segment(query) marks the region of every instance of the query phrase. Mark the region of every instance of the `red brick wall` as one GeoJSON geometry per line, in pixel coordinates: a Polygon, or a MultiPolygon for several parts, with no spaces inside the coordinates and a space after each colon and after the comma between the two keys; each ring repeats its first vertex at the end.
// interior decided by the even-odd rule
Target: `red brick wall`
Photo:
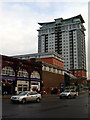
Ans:
{"type": "Polygon", "coordinates": [[[61,61],[54,58],[42,58],[41,61],[51,64],[58,66],[63,69],[64,67],[64,62],[61,61]]]}
{"type": "MultiPolygon", "coordinates": [[[[88,73],[84,70],[76,70],[75,72],[74,70],[74,75],[78,78],[82,77],[86,77],[87,76],[86,73],[88,73]]],[[[72,73],[73,75],[73,72],[72,73]]]]}
{"type": "Polygon", "coordinates": [[[51,64],[53,64],[53,58],[42,58],[41,61],[51,64]]]}
{"type": "Polygon", "coordinates": [[[43,86],[44,84],[43,89],[47,91],[47,93],[50,93],[51,92],[51,88],[54,87],[58,87],[59,88],[60,87],[60,83],[64,83],[64,76],[59,74],[49,72],[45,71],[42,71],[42,74],[43,86]]]}

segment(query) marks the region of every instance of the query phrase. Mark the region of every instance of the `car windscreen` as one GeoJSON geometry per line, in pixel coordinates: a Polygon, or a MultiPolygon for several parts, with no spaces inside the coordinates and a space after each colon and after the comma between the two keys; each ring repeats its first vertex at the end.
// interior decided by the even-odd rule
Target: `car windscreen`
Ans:
{"type": "Polygon", "coordinates": [[[22,92],[18,95],[22,96],[27,94],[29,92],[26,91],[24,92],[22,92]]]}
{"type": "Polygon", "coordinates": [[[70,92],[70,90],[64,90],[64,92],[70,92]]]}

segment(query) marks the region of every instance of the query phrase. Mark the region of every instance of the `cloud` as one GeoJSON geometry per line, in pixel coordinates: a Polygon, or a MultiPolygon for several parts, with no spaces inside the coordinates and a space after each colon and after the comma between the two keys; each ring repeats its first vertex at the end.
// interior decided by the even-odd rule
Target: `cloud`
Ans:
{"type": "MultiPolygon", "coordinates": [[[[32,3],[27,4],[17,3],[3,3],[1,7],[2,7],[1,11],[0,12],[1,19],[0,20],[0,42],[1,40],[0,49],[1,53],[4,54],[10,55],[17,54],[21,54],[29,52],[30,53],[39,51],[38,50],[38,42],[37,29],[39,28],[38,21],[42,20],[47,17],[43,14],[43,12],[40,16],[39,12],[35,11],[34,8],[30,7],[32,6],[32,3]]],[[[49,17],[47,15],[48,19],[49,17]]]]}
{"type": "Polygon", "coordinates": [[[38,44],[37,40],[38,38],[37,34],[37,30],[39,27],[38,22],[54,21],[54,19],[59,17],[63,17],[64,19],[81,13],[85,20],[86,22],[87,20],[87,4],[78,4],[80,3],[73,4],[73,2],[69,3],[58,2],[49,2],[45,3],[43,2],[39,3],[35,2],[35,4],[32,2],[29,3],[25,2],[26,3],[20,2],[22,3],[17,2],[13,3],[14,2],[3,2],[0,8],[0,34],[0,40],[2,44],[0,45],[0,49],[2,46],[2,53],[5,53],[5,47],[6,45],[9,47],[7,52],[6,50],[6,54],[8,55],[13,54],[18,54],[20,52],[21,54],[22,49],[25,47],[24,51],[27,52],[29,49],[31,52],[33,48],[33,53],[34,52],[36,52],[38,48],[38,44]],[[34,44],[36,49],[34,51],[34,45],[32,48],[32,45],[30,44],[30,45],[28,44],[33,42],[34,41],[35,41],[34,44]],[[18,50],[14,53],[12,51],[13,47],[15,50],[13,51],[18,50]],[[27,47],[24,46],[27,44],[27,47]],[[14,47],[15,45],[16,47],[14,47]],[[17,47],[17,49],[15,48],[17,47]]]}
{"type": "Polygon", "coordinates": [[[75,2],[73,3],[78,2],[88,2],[88,0],[54,0],[56,1],[50,0],[12,0],[14,1],[10,0],[0,0],[3,2],[36,2],[34,3],[39,2],[75,2]]]}
{"type": "Polygon", "coordinates": [[[0,15],[1,16],[0,23],[0,42],[1,40],[0,48],[2,48],[2,53],[11,54],[18,54],[19,52],[22,53],[29,52],[29,50],[31,50],[30,52],[32,52],[36,50],[37,46],[37,42],[35,42],[34,41],[35,48],[32,44],[34,40],[35,41],[38,39],[36,39],[37,35],[33,33],[36,33],[36,27],[33,14],[32,12],[30,13],[29,14],[30,10],[28,13],[28,10],[19,5],[15,4],[14,3],[13,7],[9,4],[3,4],[5,5],[1,7],[5,9],[3,10],[2,8],[2,11],[0,15]],[[6,6],[7,5],[9,6],[6,6]],[[12,8],[9,8],[10,7],[12,8]]]}

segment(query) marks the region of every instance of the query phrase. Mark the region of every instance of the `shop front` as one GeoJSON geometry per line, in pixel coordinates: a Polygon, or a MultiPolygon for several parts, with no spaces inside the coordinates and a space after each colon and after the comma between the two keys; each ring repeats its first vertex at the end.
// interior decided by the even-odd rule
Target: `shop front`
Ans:
{"type": "Polygon", "coordinates": [[[0,78],[1,80],[2,91],[2,95],[17,94],[18,94],[23,91],[33,90],[37,90],[40,91],[40,76],[38,72],[39,71],[32,71],[29,79],[29,74],[25,69],[21,68],[20,67],[17,73],[17,75],[15,78],[15,73],[13,69],[9,66],[5,66],[2,70],[0,78]]]}
{"type": "Polygon", "coordinates": [[[36,88],[38,89],[38,91],[42,89],[40,89],[41,85],[41,78],[42,68],[42,64],[39,62],[32,61],[22,60],[15,58],[6,56],[2,56],[2,59],[0,63],[0,66],[2,66],[0,69],[0,92],[2,95],[17,94],[23,91],[26,91],[36,88]]]}
{"type": "Polygon", "coordinates": [[[8,66],[7,66],[3,67],[3,68],[1,72],[0,80],[2,89],[2,95],[4,95],[13,94],[15,90],[15,73],[12,67],[8,66]]]}
{"type": "Polygon", "coordinates": [[[2,76],[1,84],[3,85],[1,85],[2,89],[2,95],[4,95],[13,94],[15,89],[15,77],[11,76],[2,76]]]}

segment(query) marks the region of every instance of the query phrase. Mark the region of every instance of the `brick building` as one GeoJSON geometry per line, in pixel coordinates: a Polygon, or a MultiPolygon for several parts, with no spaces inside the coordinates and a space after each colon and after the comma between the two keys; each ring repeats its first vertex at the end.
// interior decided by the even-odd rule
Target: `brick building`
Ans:
{"type": "Polygon", "coordinates": [[[0,84],[2,88],[2,94],[16,94],[22,91],[28,90],[32,89],[30,88],[33,87],[38,86],[38,90],[41,91],[42,89],[42,64],[41,62],[37,62],[29,60],[30,61],[24,60],[22,60],[15,58],[2,55],[0,57],[0,84]]]}
{"type": "Polygon", "coordinates": [[[15,58],[27,60],[32,59],[32,60],[41,61],[42,63],[42,74],[43,90],[44,90],[48,93],[50,93],[52,88],[57,88],[59,89],[61,84],[64,84],[64,61],[62,57],[58,54],[53,52],[49,52],[47,53],[43,53],[27,54],[23,55],[13,56],[15,58]]]}

